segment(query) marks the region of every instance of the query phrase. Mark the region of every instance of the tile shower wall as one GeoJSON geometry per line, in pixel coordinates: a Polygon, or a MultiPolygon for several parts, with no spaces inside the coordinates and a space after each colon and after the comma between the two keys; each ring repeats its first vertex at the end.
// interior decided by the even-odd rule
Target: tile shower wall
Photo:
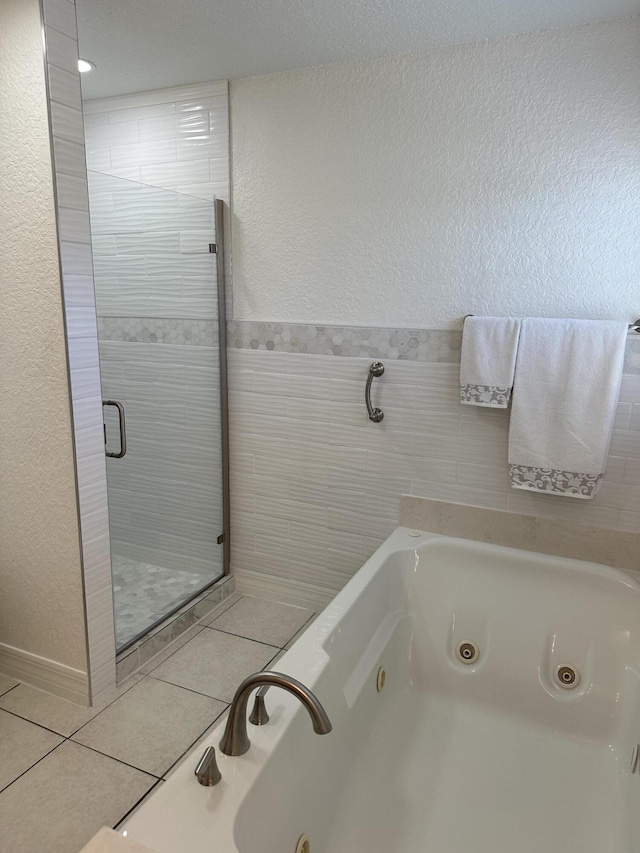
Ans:
{"type": "MultiPolygon", "coordinates": [[[[222,547],[216,543],[222,528],[220,453],[217,300],[214,257],[207,253],[213,238],[213,196],[229,200],[228,108],[227,83],[221,82],[91,102],[85,105],[85,120],[103,396],[123,401],[127,415],[128,456],[121,460],[107,460],[112,549],[115,555],[173,569],[209,574],[222,571],[222,547]]],[[[107,417],[110,444],[117,445],[115,420],[107,417]]]]}
{"type": "Polygon", "coordinates": [[[88,169],[201,198],[211,201],[214,196],[229,201],[229,132],[228,87],[226,81],[210,83],[88,102],[84,102],[85,136],[88,169]]]}
{"type": "Polygon", "coordinates": [[[86,617],[90,692],[93,701],[97,701],[115,684],[115,647],[108,519],[97,338],[95,322],[95,301],[89,221],[87,182],[80,83],[75,5],[67,0],[41,0],[44,23],[44,37],[55,185],[55,195],[62,274],[62,296],[64,304],[78,488],[78,505],[82,542],[82,561],[86,617]]]}
{"type": "MultiPolygon", "coordinates": [[[[149,564],[212,576],[212,565],[217,575],[222,569],[222,548],[216,542],[222,530],[221,472],[219,466],[220,431],[218,357],[217,347],[151,343],[123,340],[100,340],[101,373],[104,394],[122,401],[127,415],[127,454],[124,459],[108,459],[108,480],[112,550],[115,555],[136,559],[149,564]]],[[[108,434],[111,446],[118,447],[116,418],[107,425],[113,428],[108,434]]]]}
{"type": "Polygon", "coordinates": [[[320,327],[232,323],[230,361],[233,518],[232,566],[236,572],[257,572],[329,590],[338,590],[398,524],[399,496],[407,494],[637,532],[640,525],[640,355],[632,352],[640,343],[631,339],[607,470],[599,495],[589,503],[511,491],[507,477],[508,412],[460,406],[458,397],[459,333],[441,333],[395,330],[360,330],[320,327]],[[374,382],[373,403],[385,411],[384,421],[378,425],[368,421],[362,397],[369,363],[372,357],[384,357],[385,375],[374,382]],[[365,359],[341,354],[346,340],[348,353],[368,355],[365,359]],[[418,352],[420,360],[410,360],[409,353],[418,352]],[[293,343],[297,352],[281,351],[293,343]],[[313,350],[334,355],[308,354],[313,350]]]}

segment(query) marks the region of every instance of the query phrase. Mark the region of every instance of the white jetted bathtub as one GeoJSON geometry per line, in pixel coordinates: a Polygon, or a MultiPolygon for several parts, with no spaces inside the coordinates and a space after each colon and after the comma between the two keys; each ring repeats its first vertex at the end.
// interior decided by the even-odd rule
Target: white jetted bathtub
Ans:
{"type": "Polygon", "coordinates": [[[209,789],[198,784],[193,771],[206,745],[218,746],[223,724],[126,823],[127,834],[162,853],[293,853],[301,836],[309,836],[305,853],[636,853],[640,848],[640,774],[633,772],[640,732],[640,585],[625,573],[603,566],[400,529],[393,534],[274,668],[300,679],[317,695],[331,718],[334,730],[324,737],[314,734],[308,714],[291,695],[272,687],[265,699],[272,720],[263,727],[248,726],[251,748],[239,758],[219,754],[222,783],[209,789]]]}

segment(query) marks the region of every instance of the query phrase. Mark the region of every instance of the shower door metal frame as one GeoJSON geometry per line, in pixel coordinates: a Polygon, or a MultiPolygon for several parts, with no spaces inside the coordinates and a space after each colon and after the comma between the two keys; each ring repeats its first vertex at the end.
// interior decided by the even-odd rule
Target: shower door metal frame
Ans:
{"type": "Polygon", "coordinates": [[[230,575],[230,476],[227,362],[226,282],[225,259],[226,255],[224,231],[225,217],[225,202],[220,199],[214,199],[214,208],[216,269],[218,304],[220,403],[223,508],[223,529],[222,533],[223,557],[223,576],[230,575]]]}

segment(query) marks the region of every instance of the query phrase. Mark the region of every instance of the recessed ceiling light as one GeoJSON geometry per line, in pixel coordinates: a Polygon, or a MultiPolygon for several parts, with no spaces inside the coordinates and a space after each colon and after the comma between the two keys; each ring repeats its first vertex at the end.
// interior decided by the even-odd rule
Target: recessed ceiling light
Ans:
{"type": "Polygon", "coordinates": [[[83,73],[88,72],[95,69],[95,64],[87,60],[83,59],[78,59],[78,72],[83,73]]]}

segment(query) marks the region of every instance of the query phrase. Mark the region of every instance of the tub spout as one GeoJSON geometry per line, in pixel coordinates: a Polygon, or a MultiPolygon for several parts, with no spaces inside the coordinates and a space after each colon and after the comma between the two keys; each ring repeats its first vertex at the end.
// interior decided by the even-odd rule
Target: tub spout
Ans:
{"type": "Polygon", "coordinates": [[[312,721],[314,732],[321,735],[328,734],[332,728],[331,723],[322,705],[315,695],[299,681],[292,677],[282,673],[266,671],[248,676],[238,687],[232,701],[226,726],[219,748],[225,755],[236,756],[244,754],[250,748],[250,741],[247,734],[247,707],[250,694],[254,689],[264,686],[276,686],[286,690],[298,698],[308,712],[312,721]]]}

